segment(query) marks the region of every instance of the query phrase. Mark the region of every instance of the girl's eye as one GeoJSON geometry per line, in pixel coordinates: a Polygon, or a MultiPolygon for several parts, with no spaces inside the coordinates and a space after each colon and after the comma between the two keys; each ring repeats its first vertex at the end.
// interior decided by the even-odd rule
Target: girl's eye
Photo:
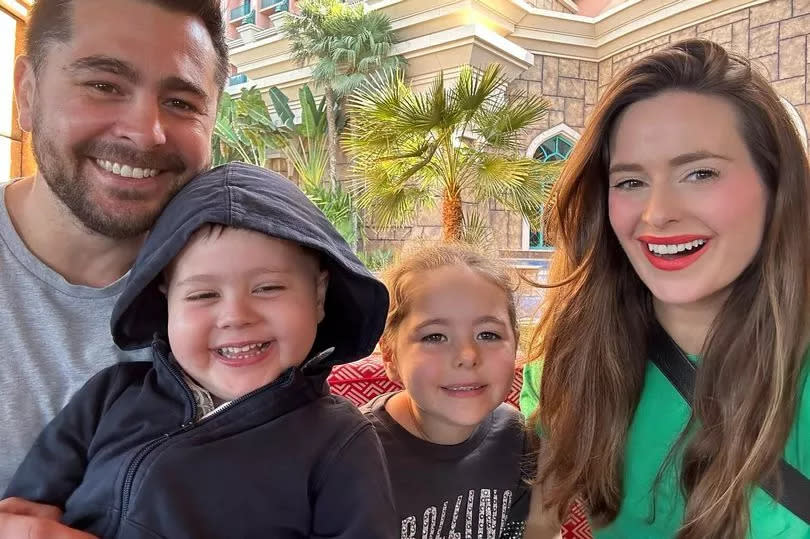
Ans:
{"type": "Polygon", "coordinates": [[[200,292],[191,294],[186,297],[186,301],[199,301],[209,299],[213,299],[217,297],[217,294],[214,292],[200,292]]]}
{"type": "Polygon", "coordinates": [[[699,169],[689,173],[688,178],[698,182],[711,180],[719,175],[718,171],[711,169],[699,169]]]}
{"type": "Polygon", "coordinates": [[[448,339],[443,334],[435,333],[422,337],[421,341],[431,343],[439,343],[444,342],[448,339]]]}
{"type": "Polygon", "coordinates": [[[488,341],[499,340],[501,339],[500,335],[494,332],[486,331],[485,331],[478,334],[479,339],[488,341]]]}
{"type": "Polygon", "coordinates": [[[637,189],[643,186],[645,184],[641,181],[636,179],[625,179],[627,180],[622,180],[613,185],[613,188],[619,190],[632,190],[637,189]]]}

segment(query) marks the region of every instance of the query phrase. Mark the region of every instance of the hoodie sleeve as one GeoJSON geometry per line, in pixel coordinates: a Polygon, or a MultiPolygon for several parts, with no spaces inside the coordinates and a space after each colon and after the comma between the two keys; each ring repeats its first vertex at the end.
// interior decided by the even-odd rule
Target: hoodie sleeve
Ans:
{"type": "Polygon", "coordinates": [[[104,410],[119,391],[115,390],[120,364],[100,371],[92,378],[74,395],[66,406],[43,430],[11,480],[2,498],[19,497],[30,501],[58,506],[63,509],[67,500],[83,479],[88,460],[88,449],[104,410]]]}
{"type": "Polygon", "coordinates": [[[390,483],[382,447],[371,425],[366,422],[337,453],[317,493],[313,511],[312,539],[355,539],[359,537],[366,539],[399,539],[399,523],[394,507],[390,483]]]}

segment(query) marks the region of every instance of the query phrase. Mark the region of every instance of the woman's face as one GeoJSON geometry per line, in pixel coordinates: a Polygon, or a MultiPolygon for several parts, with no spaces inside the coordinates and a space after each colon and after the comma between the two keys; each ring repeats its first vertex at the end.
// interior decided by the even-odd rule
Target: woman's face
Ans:
{"type": "Polygon", "coordinates": [[[730,285],[751,262],[761,244],[765,224],[768,192],[739,131],[736,111],[732,104],[722,98],[679,91],[669,91],[630,105],[618,118],[611,133],[608,201],[611,226],[635,270],[659,305],[688,306],[725,298],[730,285]]]}

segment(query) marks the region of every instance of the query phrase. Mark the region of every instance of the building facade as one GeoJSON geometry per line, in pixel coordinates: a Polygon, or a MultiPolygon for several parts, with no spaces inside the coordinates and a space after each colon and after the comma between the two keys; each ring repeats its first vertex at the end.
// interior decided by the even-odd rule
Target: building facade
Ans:
{"type": "MultiPolygon", "coordinates": [[[[526,155],[545,160],[564,159],[577,140],[599,97],[614,75],[629,63],[680,39],[697,36],[710,39],[750,58],[768,76],[806,141],[810,123],[810,0],[581,0],[366,0],[367,9],[384,11],[391,19],[399,39],[394,51],[408,59],[407,77],[415,89],[426,88],[440,71],[451,80],[463,64],[481,67],[498,61],[513,79],[512,87],[548,98],[551,106],[548,116],[526,134],[523,144],[526,155]]],[[[230,42],[231,58],[237,76],[229,90],[236,93],[242,86],[279,87],[294,103],[298,88],[309,81],[309,68],[296,65],[290,60],[288,44],[278,32],[278,19],[270,16],[230,42]]],[[[544,250],[543,234],[530,229],[521,217],[493,203],[486,208],[497,245],[504,252],[544,250]]],[[[438,238],[440,234],[439,210],[425,212],[413,225],[389,230],[367,226],[368,247],[394,247],[413,238],[438,238]]],[[[248,11],[261,11],[264,0],[237,0],[248,11]]]]}
{"type": "Polygon", "coordinates": [[[0,146],[0,180],[32,174],[35,168],[31,150],[30,134],[24,132],[19,128],[13,89],[13,71],[15,58],[23,52],[24,36],[28,11],[32,2],[28,0],[0,0],[0,74],[0,146]]]}

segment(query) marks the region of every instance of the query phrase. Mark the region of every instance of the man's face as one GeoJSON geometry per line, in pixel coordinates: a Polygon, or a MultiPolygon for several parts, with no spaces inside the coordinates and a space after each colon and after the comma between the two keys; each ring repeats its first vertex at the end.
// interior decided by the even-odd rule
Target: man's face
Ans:
{"type": "Polygon", "coordinates": [[[219,90],[215,81],[217,57],[210,37],[201,19],[137,0],[74,0],[72,7],[72,34],[69,42],[50,44],[39,72],[35,74],[30,61],[22,60],[17,82],[22,127],[33,131],[34,151],[41,175],[55,194],[86,228],[105,236],[122,239],[139,236],[148,230],[168,200],[192,177],[210,165],[210,145],[219,90]]]}

